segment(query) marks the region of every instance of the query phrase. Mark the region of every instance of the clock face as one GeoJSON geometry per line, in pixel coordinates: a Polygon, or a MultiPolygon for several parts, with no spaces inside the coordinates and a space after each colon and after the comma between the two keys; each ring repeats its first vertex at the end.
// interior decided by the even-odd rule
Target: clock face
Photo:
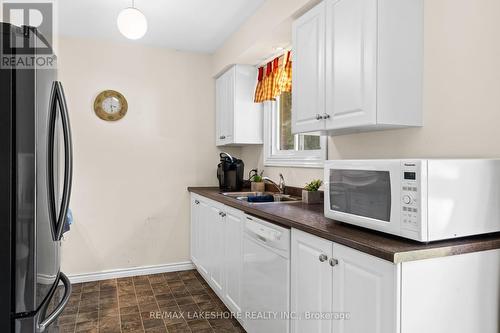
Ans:
{"type": "Polygon", "coordinates": [[[120,93],[116,91],[112,90],[107,90],[100,93],[96,98],[94,102],[94,110],[97,116],[102,119],[108,121],[115,121],[120,119],[124,117],[127,112],[128,104],[124,96],[120,93]]]}
{"type": "Polygon", "coordinates": [[[106,113],[110,114],[119,113],[122,107],[120,100],[116,97],[112,96],[104,99],[102,103],[102,108],[106,113]]]}

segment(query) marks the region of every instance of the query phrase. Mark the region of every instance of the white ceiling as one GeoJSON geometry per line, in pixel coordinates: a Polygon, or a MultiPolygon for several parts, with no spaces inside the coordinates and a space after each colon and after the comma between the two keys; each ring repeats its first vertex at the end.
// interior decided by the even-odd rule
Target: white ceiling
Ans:
{"type": "MultiPolygon", "coordinates": [[[[189,51],[213,53],[234,32],[238,29],[243,22],[254,13],[265,0],[135,0],[135,6],[144,13],[148,21],[148,31],[142,39],[134,42],[157,46],[189,51]]],[[[64,36],[72,36],[102,38],[120,41],[128,41],[119,32],[116,23],[117,15],[122,9],[131,5],[132,0],[58,0],[59,33],[64,36]]]]}

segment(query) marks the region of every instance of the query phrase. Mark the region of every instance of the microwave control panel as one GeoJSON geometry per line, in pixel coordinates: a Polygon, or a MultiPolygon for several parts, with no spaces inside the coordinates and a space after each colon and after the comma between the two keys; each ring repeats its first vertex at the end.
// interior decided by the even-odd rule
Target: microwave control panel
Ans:
{"type": "Polygon", "coordinates": [[[420,162],[403,161],[401,167],[402,167],[401,180],[401,217],[402,227],[406,229],[417,230],[419,229],[420,213],[420,199],[420,162]]]}

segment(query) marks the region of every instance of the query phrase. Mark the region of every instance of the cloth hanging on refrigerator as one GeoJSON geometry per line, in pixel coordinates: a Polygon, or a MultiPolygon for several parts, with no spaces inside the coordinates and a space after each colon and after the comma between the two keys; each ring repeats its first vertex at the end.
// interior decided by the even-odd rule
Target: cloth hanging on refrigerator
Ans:
{"type": "Polygon", "coordinates": [[[72,211],[71,209],[68,209],[68,212],[64,223],[63,230],[63,234],[69,231],[70,231],[71,226],[74,222],[72,211]]]}

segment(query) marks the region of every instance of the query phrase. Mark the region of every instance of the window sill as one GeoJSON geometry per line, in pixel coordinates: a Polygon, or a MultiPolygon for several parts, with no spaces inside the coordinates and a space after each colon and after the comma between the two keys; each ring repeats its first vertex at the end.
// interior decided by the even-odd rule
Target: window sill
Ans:
{"type": "Polygon", "coordinates": [[[319,169],[324,168],[324,161],[301,161],[296,159],[290,160],[276,159],[272,159],[274,160],[268,160],[264,161],[264,166],[271,167],[285,167],[308,168],[317,168],[319,169]]]}
{"type": "Polygon", "coordinates": [[[289,167],[312,168],[323,168],[325,161],[325,157],[311,156],[308,157],[304,156],[303,157],[292,154],[287,156],[287,154],[279,155],[273,155],[265,154],[264,159],[264,166],[281,167],[289,167]]]}

